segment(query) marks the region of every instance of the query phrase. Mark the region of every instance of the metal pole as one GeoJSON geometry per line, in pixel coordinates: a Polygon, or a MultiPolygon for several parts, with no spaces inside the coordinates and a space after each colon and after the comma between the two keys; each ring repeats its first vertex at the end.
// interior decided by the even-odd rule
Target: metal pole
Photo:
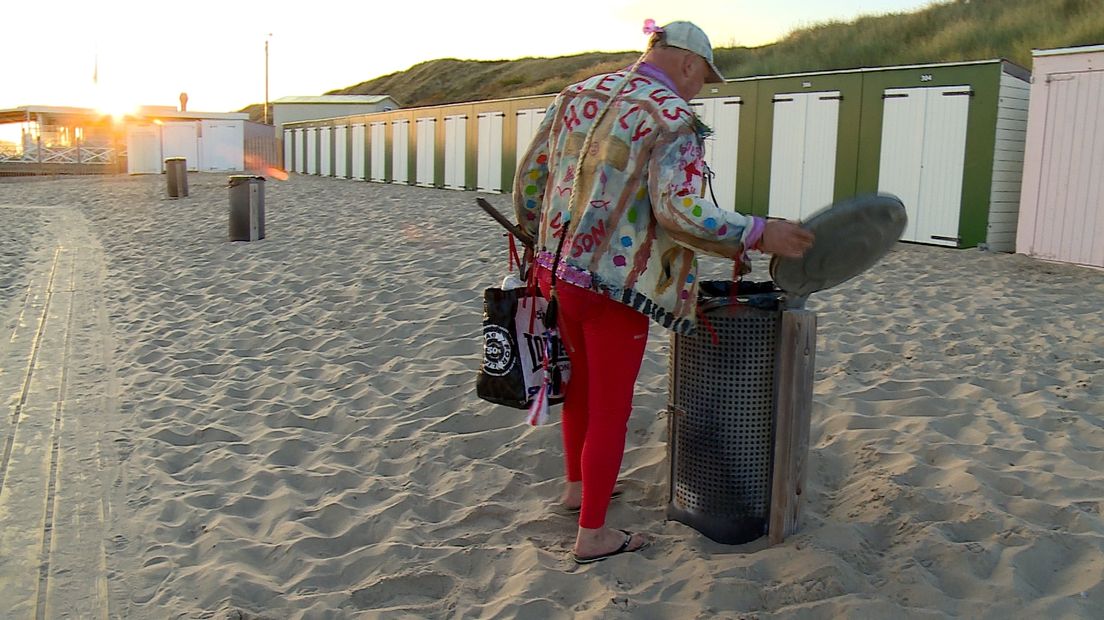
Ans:
{"type": "MultiPolygon", "coordinates": [[[[122,174],[122,167],[121,148],[119,145],[119,131],[114,122],[112,122],[111,130],[112,142],[112,156],[115,170],[115,174],[122,174]]],[[[128,154],[128,163],[129,161],[129,152],[128,154]]]]}
{"type": "Polygon", "coordinates": [[[44,170],[42,160],[42,130],[43,124],[42,115],[38,114],[36,118],[37,131],[36,140],[38,171],[39,174],[44,174],[44,170]]]}
{"type": "Polygon", "coordinates": [[[269,96],[269,42],[267,37],[265,43],[265,85],[264,108],[264,124],[268,124],[269,96]]]}

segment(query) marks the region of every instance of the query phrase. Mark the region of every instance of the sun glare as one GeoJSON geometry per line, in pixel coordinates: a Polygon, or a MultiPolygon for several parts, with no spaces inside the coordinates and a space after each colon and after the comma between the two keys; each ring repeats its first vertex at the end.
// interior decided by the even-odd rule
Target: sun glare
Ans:
{"type": "Polygon", "coordinates": [[[126,115],[133,115],[137,113],[139,106],[121,97],[114,97],[101,94],[102,95],[95,107],[98,112],[105,115],[110,115],[116,122],[121,121],[126,115]]]}

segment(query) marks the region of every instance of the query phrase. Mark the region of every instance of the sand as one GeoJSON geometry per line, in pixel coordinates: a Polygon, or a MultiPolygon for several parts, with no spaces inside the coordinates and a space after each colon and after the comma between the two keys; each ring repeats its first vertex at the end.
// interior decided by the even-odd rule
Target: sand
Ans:
{"type": "MultiPolygon", "coordinates": [[[[0,182],[0,446],[6,447],[0,501],[0,598],[10,617],[153,618],[916,618],[1099,617],[1104,602],[1104,272],[1011,255],[900,244],[882,263],[864,275],[809,300],[820,321],[807,491],[801,530],[782,544],[720,545],[678,522],[665,522],[667,334],[654,327],[638,385],[622,473],[625,495],[613,502],[608,523],[651,533],[656,543],[641,553],[579,568],[568,558],[575,520],[555,507],[561,472],[558,425],[527,427],[523,413],[479,401],[473,388],[480,357],[481,293],[506,273],[506,246],[498,228],[474,206],[475,194],[299,176],[266,183],[267,240],[228,244],[226,177],[191,174],[189,199],[167,200],[160,176],[0,182]]],[[[729,267],[711,259],[703,271],[722,278],[729,267]]],[[[757,259],[755,277],[766,278],[765,261],[757,259]]]]}

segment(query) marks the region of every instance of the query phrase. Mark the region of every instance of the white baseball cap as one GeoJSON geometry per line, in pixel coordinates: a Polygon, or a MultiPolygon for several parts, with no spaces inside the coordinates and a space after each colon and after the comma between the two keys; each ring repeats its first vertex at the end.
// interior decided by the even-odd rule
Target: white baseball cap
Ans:
{"type": "Polygon", "coordinates": [[[675,21],[663,26],[662,30],[664,43],[668,46],[690,51],[700,56],[707,61],[711,74],[705,81],[709,83],[715,83],[724,82],[724,78],[717,68],[714,63],[713,52],[709,39],[702,29],[689,21],[675,21]]]}

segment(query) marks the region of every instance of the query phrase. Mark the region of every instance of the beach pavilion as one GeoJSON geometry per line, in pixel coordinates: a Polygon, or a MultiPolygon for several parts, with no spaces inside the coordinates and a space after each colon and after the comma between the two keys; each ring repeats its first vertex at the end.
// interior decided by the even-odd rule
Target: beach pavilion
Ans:
{"type": "Polygon", "coordinates": [[[249,121],[246,113],[231,113],[180,111],[171,106],[145,106],[122,116],[108,114],[89,108],[30,105],[0,111],[0,125],[14,128],[4,133],[16,139],[0,143],[0,176],[17,176],[51,174],[158,174],[164,171],[164,159],[168,157],[186,157],[189,171],[231,172],[279,167],[279,145],[271,136],[271,127],[249,121]]]}

